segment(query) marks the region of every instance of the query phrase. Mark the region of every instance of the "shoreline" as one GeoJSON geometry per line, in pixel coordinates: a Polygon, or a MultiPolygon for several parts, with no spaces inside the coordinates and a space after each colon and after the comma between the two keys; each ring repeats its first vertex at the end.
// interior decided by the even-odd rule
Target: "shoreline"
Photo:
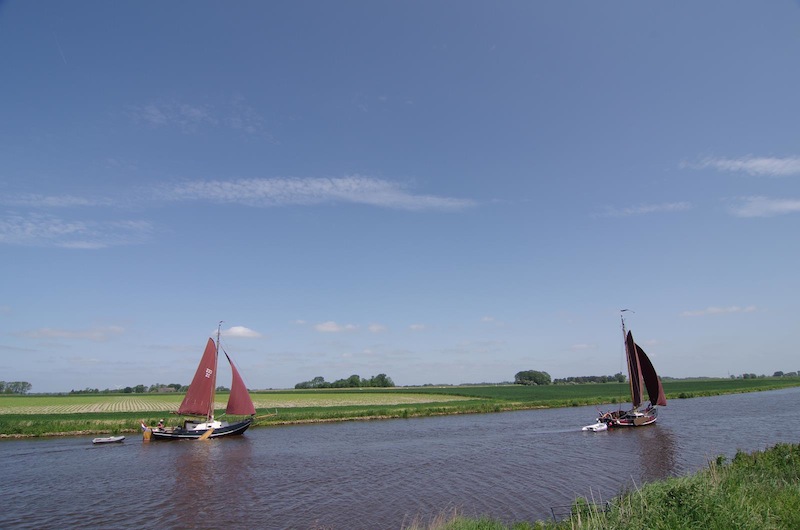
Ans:
{"type": "MultiPolygon", "coordinates": [[[[538,400],[519,400],[519,396],[508,396],[502,391],[487,395],[476,395],[473,387],[458,388],[460,395],[473,399],[460,402],[433,401],[424,403],[394,405],[370,404],[343,406],[322,406],[312,407],[268,408],[261,417],[257,415],[251,428],[332,423],[339,422],[402,419],[467,414],[479,414],[585,406],[616,407],[621,403],[609,400],[608,395],[555,399],[537,396],[538,400]],[[277,411],[273,414],[266,411],[277,411]]],[[[132,411],[109,414],[96,413],[0,414],[1,428],[7,432],[0,433],[0,440],[100,435],[132,434],[141,432],[140,421],[146,424],[155,423],[158,417],[165,417],[171,412],[163,410],[159,411],[132,411]],[[47,433],[49,422],[53,430],[47,433]],[[76,429],[70,429],[73,423],[76,429]],[[18,429],[24,432],[12,432],[18,429]]],[[[784,381],[782,385],[728,389],[719,388],[707,389],[700,383],[687,390],[667,393],[668,400],[685,399],[778,390],[800,387],[800,380],[784,381]]],[[[511,388],[507,391],[515,392],[526,391],[533,395],[543,390],[511,388]]]]}

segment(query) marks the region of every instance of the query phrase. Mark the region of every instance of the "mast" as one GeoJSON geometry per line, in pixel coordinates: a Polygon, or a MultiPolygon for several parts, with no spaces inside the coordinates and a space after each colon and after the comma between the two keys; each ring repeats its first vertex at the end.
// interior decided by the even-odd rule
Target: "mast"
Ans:
{"type": "Polygon", "coordinates": [[[218,364],[218,355],[220,348],[221,325],[224,321],[219,321],[216,339],[216,348],[214,360],[214,369],[212,377],[211,394],[210,405],[209,412],[207,416],[207,421],[214,421],[214,415],[215,395],[216,387],[216,379],[218,364]]]}

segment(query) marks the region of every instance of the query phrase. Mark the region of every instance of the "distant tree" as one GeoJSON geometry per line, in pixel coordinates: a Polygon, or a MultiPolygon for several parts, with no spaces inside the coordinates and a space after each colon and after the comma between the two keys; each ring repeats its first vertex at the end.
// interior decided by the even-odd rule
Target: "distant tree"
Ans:
{"type": "Polygon", "coordinates": [[[547,385],[551,383],[551,376],[546,372],[531,370],[516,373],[514,382],[515,384],[530,385],[547,385]]]}
{"type": "Polygon", "coordinates": [[[134,393],[144,393],[147,391],[147,387],[145,385],[141,384],[134,386],[134,393]]]}
{"type": "Polygon", "coordinates": [[[229,388],[221,385],[216,388],[216,391],[221,392],[229,392],[230,390],[229,388]]]}
{"type": "Polygon", "coordinates": [[[336,380],[330,383],[325,381],[323,377],[319,376],[309,381],[300,382],[295,385],[295,389],[333,388],[348,388],[371,387],[394,387],[395,385],[391,378],[382,373],[369,379],[363,378],[356,374],[354,374],[346,378],[336,380]]]}
{"type": "Polygon", "coordinates": [[[354,374],[349,377],[336,380],[330,384],[330,388],[355,388],[360,386],[360,382],[361,380],[360,376],[354,374]]]}
{"type": "Polygon", "coordinates": [[[782,377],[784,376],[784,372],[782,371],[776,371],[775,373],[774,371],[773,377],[782,377]]]}
{"type": "Polygon", "coordinates": [[[369,381],[368,386],[373,387],[394,387],[395,385],[391,378],[385,374],[381,373],[376,376],[371,377],[369,381]]]}
{"type": "Polygon", "coordinates": [[[325,388],[331,386],[331,384],[326,382],[322,376],[317,376],[311,380],[302,382],[295,385],[295,389],[304,389],[325,388]]]}
{"type": "Polygon", "coordinates": [[[0,386],[2,393],[9,394],[25,394],[29,392],[32,387],[31,383],[22,381],[16,381],[12,382],[0,382],[0,386]]]}

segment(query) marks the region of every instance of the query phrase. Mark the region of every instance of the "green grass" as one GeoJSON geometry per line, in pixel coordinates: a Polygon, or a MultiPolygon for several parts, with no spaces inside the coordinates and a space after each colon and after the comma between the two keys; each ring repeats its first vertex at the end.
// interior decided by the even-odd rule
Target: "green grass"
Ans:
{"type": "MultiPolygon", "coordinates": [[[[739,452],[728,464],[723,457],[709,463],[708,467],[694,475],[647,484],[638,489],[622,494],[611,502],[607,511],[587,503],[585,499],[578,499],[573,506],[572,515],[561,521],[520,522],[511,526],[486,518],[472,519],[458,516],[441,517],[425,528],[440,530],[503,530],[511,529],[572,530],[665,530],[691,528],[718,530],[738,529],[769,530],[800,529],[800,444],[779,444],[770,449],[749,454],[739,452]]],[[[412,525],[408,530],[418,530],[422,526],[412,525]]]]}
{"type": "MultiPolygon", "coordinates": [[[[629,399],[627,384],[606,383],[538,386],[505,385],[392,388],[293,390],[251,392],[257,411],[255,426],[282,424],[388,418],[406,418],[450,414],[483,413],[526,409],[623,403],[629,399]]],[[[95,394],[91,395],[38,395],[28,396],[0,395],[0,436],[38,436],[69,433],[93,434],[100,433],[138,432],[141,419],[152,425],[160,418],[176,418],[168,415],[178,407],[183,394],[95,394]]],[[[668,400],[704,396],[776,389],[800,385],[800,378],[742,379],[664,381],[664,387],[668,400]]],[[[217,397],[217,415],[221,416],[227,396],[221,393],[217,397]]]]}

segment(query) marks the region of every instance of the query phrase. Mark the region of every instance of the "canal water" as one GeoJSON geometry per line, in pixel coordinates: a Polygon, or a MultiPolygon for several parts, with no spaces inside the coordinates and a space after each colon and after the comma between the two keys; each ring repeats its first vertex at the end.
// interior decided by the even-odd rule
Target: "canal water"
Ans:
{"type": "Polygon", "coordinates": [[[570,504],[578,495],[604,502],[623,490],[646,482],[696,472],[718,455],[733,456],[737,450],[760,450],[780,442],[800,443],[800,388],[777,391],[672,401],[662,410],[657,426],[597,433],[580,431],[581,426],[594,422],[596,408],[585,407],[412,419],[384,420],[250,429],[243,437],[204,441],[142,443],[139,436],[129,435],[123,444],[92,446],[90,437],[1,441],[0,454],[4,479],[0,482],[0,528],[249,528],[272,529],[401,529],[456,510],[463,515],[484,515],[510,522],[551,518],[551,507],[570,504]]]}

